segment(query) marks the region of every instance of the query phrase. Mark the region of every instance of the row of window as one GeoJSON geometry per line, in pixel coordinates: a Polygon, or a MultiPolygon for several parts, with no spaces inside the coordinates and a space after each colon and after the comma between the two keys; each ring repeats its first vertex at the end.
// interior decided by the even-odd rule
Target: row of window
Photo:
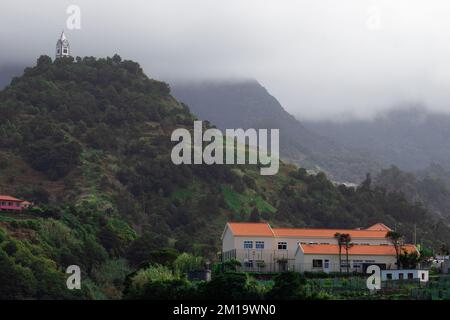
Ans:
{"type": "MultiPolygon", "coordinates": [[[[265,244],[264,241],[255,241],[255,248],[258,249],[263,249],[265,248],[265,244]]],[[[244,241],[244,249],[253,249],[253,241],[244,241]]]]}
{"type": "Polygon", "coordinates": [[[5,206],[13,206],[20,207],[20,203],[16,202],[17,203],[9,202],[4,202],[4,201],[0,203],[0,205],[5,206]]]}
{"type": "MultiPolygon", "coordinates": [[[[313,267],[316,268],[328,268],[329,266],[329,260],[327,259],[324,260],[320,259],[313,259],[313,267]]],[[[362,268],[362,264],[363,260],[354,260],[353,263],[353,267],[356,268],[362,268]]],[[[347,267],[347,263],[344,261],[341,262],[341,267],[343,268],[347,267]]],[[[372,260],[365,260],[366,263],[373,263],[376,261],[372,260]]],[[[349,263],[351,262],[353,261],[349,261],[349,263]]],[[[350,263],[348,266],[350,267],[350,263]]]]}
{"type": "MultiPolygon", "coordinates": [[[[253,249],[254,247],[253,245],[254,241],[247,240],[245,241],[244,242],[244,249],[253,249]]],[[[288,248],[287,242],[278,242],[278,250],[287,250],[288,248]]],[[[255,241],[255,248],[258,249],[264,249],[264,241],[255,241]]],[[[316,242],[308,242],[310,243],[304,242],[299,242],[302,244],[319,244],[316,242]]],[[[359,244],[355,243],[354,245],[371,245],[368,243],[363,243],[359,244]]],[[[319,243],[322,244],[331,244],[329,243],[319,243]]],[[[383,245],[385,244],[381,244],[379,245],[383,245]]]]}
{"type": "MultiPolygon", "coordinates": [[[[255,248],[258,249],[263,249],[265,248],[265,244],[264,241],[255,241],[255,248]]],[[[253,241],[246,241],[248,240],[244,241],[244,249],[253,249],[253,241]]],[[[287,242],[278,242],[278,250],[287,250],[287,242]]]]}

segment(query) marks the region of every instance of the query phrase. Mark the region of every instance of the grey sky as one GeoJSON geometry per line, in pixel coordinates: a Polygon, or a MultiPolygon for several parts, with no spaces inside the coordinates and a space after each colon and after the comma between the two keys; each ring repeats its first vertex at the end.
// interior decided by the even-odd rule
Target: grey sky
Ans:
{"type": "Polygon", "coordinates": [[[385,0],[184,0],[52,0],[1,0],[0,5],[0,66],[7,64],[28,63],[43,53],[53,56],[56,40],[66,23],[68,5],[75,4],[81,8],[81,30],[66,31],[74,55],[106,56],[118,52],[122,57],[139,61],[149,76],[168,81],[179,79],[189,80],[207,78],[254,78],[261,82],[282,104],[291,113],[309,118],[325,117],[331,118],[339,114],[365,116],[405,101],[422,102],[432,109],[450,111],[450,2],[443,0],[385,0]]]}

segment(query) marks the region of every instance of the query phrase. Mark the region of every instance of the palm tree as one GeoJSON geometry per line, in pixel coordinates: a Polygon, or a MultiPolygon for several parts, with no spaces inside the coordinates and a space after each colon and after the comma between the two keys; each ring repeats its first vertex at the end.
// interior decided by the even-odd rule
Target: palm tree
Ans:
{"type": "Polygon", "coordinates": [[[342,267],[341,269],[342,261],[342,246],[344,242],[343,243],[344,237],[343,239],[343,234],[336,232],[334,236],[336,239],[338,243],[339,251],[339,269],[341,273],[342,271],[342,267]]]}
{"type": "Polygon", "coordinates": [[[341,235],[343,244],[346,251],[346,267],[347,275],[349,272],[349,266],[350,268],[349,261],[349,250],[353,245],[351,242],[352,239],[351,238],[350,234],[343,234],[341,235]]]}
{"type": "Polygon", "coordinates": [[[388,231],[385,237],[393,244],[396,254],[397,265],[397,269],[400,269],[400,255],[404,240],[403,235],[398,232],[394,231],[388,231]]]}

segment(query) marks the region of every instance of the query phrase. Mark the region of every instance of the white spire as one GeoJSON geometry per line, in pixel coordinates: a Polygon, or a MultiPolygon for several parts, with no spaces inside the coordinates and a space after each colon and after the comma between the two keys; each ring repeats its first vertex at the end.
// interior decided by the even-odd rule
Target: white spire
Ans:
{"type": "Polygon", "coordinates": [[[63,30],[61,35],[60,40],[63,41],[67,39],[65,35],[64,30],[63,30]]]}

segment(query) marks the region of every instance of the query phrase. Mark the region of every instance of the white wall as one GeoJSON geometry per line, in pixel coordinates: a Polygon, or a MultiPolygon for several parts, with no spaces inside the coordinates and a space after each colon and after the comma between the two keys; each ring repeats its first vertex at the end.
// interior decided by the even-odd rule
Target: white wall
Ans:
{"type": "Polygon", "coordinates": [[[234,237],[229,227],[226,227],[226,228],[222,241],[222,252],[226,252],[235,249],[235,244],[234,237]]]}
{"type": "MultiPolygon", "coordinates": [[[[330,265],[328,272],[336,272],[340,271],[339,264],[339,255],[331,254],[327,255],[321,254],[304,254],[300,249],[295,257],[295,269],[302,272],[307,271],[327,271],[320,269],[313,269],[313,260],[323,260],[322,264],[325,265],[323,261],[328,260],[330,265]]],[[[349,255],[350,269],[351,271],[354,270],[354,265],[357,263],[363,263],[386,264],[386,269],[391,269],[396,267],[395,263],[396,261],[395,256],[366,255],[365,255],[349,255]]],[[[345,263],[346,258],[345,253],[342,256],[342,262],[345,263]]]]}

